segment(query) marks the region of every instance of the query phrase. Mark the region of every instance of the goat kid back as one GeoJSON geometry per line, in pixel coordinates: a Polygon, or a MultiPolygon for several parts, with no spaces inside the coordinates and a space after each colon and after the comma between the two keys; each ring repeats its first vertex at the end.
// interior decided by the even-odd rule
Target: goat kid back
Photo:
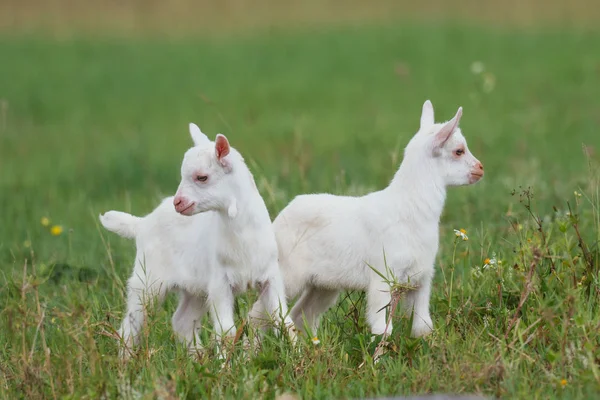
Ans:
{"type": "Polygon", "coordinates": [[[125,346],[121,350],[122,356],[127,357],[132,347],[138,343],[146,312],[146,306],[155,302],[161,303],[169,291],[179,291],[179,305],[172,319],[173,330],[193,354],[201,347],[199,333],[203,316],[210,311],[214,331],[219,339],[235,335],[234,314],[234,295],[256,285],[261,289],[261,317],[285,324],[293,338],[293,323],[287,315],[284,288],[277,262],[277,247],[268,211],[257,189],[252,175],[239,152],[229,145],[227,138],[219,134],[212,143],[195,124],[190,124],[190,133],[195,145],[186,152],[181,168],[181,181],[175,196],[164,199],[153,212],[142,218],[118,211],[110,211],[99,217],[105,228],[124,237],[135,238],[137,251],[132,274],[127,283],[127,310],[120,329],[120,335],[125,346]]]}
{"type": "Polygon", "coordinates": [[[392,323],[386,326],[386,307],[391,300],[389,283],[383,280],[373,269],[385,275],[390,271],[396,281],[410,284],[416,288],[408,293],[403,301],[406,312],[414,312],[412,336],[421,336],[431,332],[433,325],[429,311],[429,305],[435,258],[438,249],[439,223],[445,200],[447,187],[472,184],[483,178],[483,166],[471,153],[458,125],[462,114],[462,107],[449,122],[435,124],[433,106],[429,100],[423,106],[419,130],[406,146],[402,163],[388,187],[361,197],[336,196],[329,194],[298,195],[278,216],[273,223],[279,251],[279,261],[285,284],[286,293],[290,298],[299,297],[290,314],[297,328],[305,327],[316,332],[320,315],[335,303],[341,290],[362,290],[367,292],[367,320],[374,335],[389,334],[392,329],[392,323]]]}

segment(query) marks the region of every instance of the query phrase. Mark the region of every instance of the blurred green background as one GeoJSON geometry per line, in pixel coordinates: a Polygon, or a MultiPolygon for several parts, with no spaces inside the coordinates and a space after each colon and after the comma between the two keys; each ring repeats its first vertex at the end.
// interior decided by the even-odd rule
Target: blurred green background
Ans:
{"type": "MultiPolygon", "coordinates": [[[[361,194],[385,187],[401,161],[403,148],[417,129],[422,103],[431,98],[439,121],[448,120],[460,105],[465,109],[461,125],[472,152],[485,164],[486,178],[477,186],[451,189],[441,228],[442,237],[451,237],[453,228],[467,228],[472,238],[461,277],[494,250],[512,258],[511,219],[527,216],[513,192],[532,187],[540,216],[552,215],[577,190],[591,189],[589,165],[597,161],[600,119],[600,6],[597,1],[386,1],[170,1],[73,1],[5,0],[0,3],[0,266],[5,283],[0,310],[7,331],[14,330],[15,315],[21,315],[24,343],[40,347],[36,331],[40,300],[30,300],[24,287],[40,290],[44,310],[60,319],[68,309],[86,308],[89,317],[65,322],[74,332],[85,325],[103,353],[115,355],[114,343],[98,337],[96,322],[105,319],[115,326],[123,307],[123,288],[134,254],[132,243],[98,229],[97,214],[113,208],[142,215],[151,211],[163,196],[172,195],[178,186],[181,156],[191,144],[186,125],[195,121],[209,137],[221,132],[245,156],[273,217],[297,194],[311,192],[361,194]],[[28,276],[46,282],[24,286],[28,276]],[[39,222],[48,217],[49,227],[39,222]]],[[[3,347],[6,393],[68,393],[75,395],[85,393],[84,376],[93,376],[97,386],[109,379],[111,369],[82,372],[71,386],[40,366],[41,389],[19,389],[15,382],[28,383],[27,370],[16,366],[27,352],[15,347],[21,339],[7,335],[3,347]],[[57,389],[48,389],[53,378],[57,389]]],[[[500,391],[494,382],[474,384],[451,379],[437,386],[417,385],[413,391],[443,389],[515,394],[541,378],[555,383],[556,375],[537,371],[510,386],[510,372],[500,391]]],[[[356,388],[317,392],[326,397],[395,392],[393,387],[374,385],[365,378],[356,388]]],[[[58,367],[66,360],[65,346],[73,336],[56,336],[49,363],[58,367]]],[[[452,240],[441,240],[440,265],[451,263],[452,240]]],[[[288,377],[302,396],[317,395],[293,376],[288,377]]],[[[80,345],[81,364],[90,368],[90,348],[80,345]]],[[[434,312],[444,302],[434,294],[434,312]]],[[[598,388],[593,384],[573,395],[598,388]]],[[[486,358],[473,349],[473,359],[486,358]]],[[[168,327],[168,313],[160,320],[168,327]]],[[[456,373],[465,367],[457,360],[456,373]]]]}
{"type": "Polygon", "coordinates": [[[356,194],[385,186],[400,162],[402,149],[417,128],[422,101],[432,99],[438,120],[448,120],[460,105],[466,110],[462,126],[472,150],[486,165],[486,179],[476,187],[451,190],[446,220],[455,224],[503,226],[510,190],[535,185],[548,205],[570,193],[587,166],[580,146],[598,144],[600,59],[598,36],[592,26],[599,9],[590,2],[510,2],[434,2],[417,5],[394,2],[257,2],[172,2],[93,3],[28,1],[2,4],[0,47],[0,99],[2,218],[8,229],[4,247],[16,246],[36,231],[32,228],[43,215],[76,231],[71,240],[87,249],[99,245],[95,230],[89,230],[93,215],[112,207],[142,214],[152,210],[160,196],[171,195],[177,186],[181,156],[190,143],[186,123],[196,121],[207,134],[225,133],[251,163],[273,216],[297,193],[321,191],[356,194]]]}

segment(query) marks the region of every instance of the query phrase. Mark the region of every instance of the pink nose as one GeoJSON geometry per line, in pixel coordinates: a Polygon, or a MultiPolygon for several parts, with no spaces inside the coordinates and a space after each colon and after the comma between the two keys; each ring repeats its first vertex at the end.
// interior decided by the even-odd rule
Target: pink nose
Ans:
{"type": "Polygon", "coordinates": [[[175,196],[173,200],[173,203],[175,207],[176,207],[182,203],[183,201],[183,199],[179,196],[175,196]]]}
{"type": "Polygon", "coordinates": [[[186,209],[188,205],[188,201],[184,197],[180,195],[176,195],[173,200],[173,203],[177,212],[181,212],[186,209]]]}
{"type": "Polygon", "coordinates": [[[471,171],[470,179],[470,183],[474,183],[478,181],[483,177],[484,173],[484,169],[482,163],[478,160],[475,165],[473,167],[471,171]]]}

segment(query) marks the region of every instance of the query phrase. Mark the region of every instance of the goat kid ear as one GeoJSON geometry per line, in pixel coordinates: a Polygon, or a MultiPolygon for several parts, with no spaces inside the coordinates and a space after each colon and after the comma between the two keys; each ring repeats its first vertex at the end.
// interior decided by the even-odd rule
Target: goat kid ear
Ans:
{"type": "Polygon", "coordinates": [[[459,108],[455,116],[449,121],[444,124],[440,130],[436,133],[433,144],[435,149],[443,147],[445,143],[449,140],[453,133],[456,129],[462,116],[462,107],[459,108]]]}
{"type": "Polygon", "coordinates": [[[189,131],[195,146],[211,143],[207,136],[203,133],[202,133],[200,129],[196,124],[190,122],[189,127],[189,131]]]}
{"type": "Polygon", "coordinates": [[[228,155],[230,151],[230,147],[229,143],[227,139],[224,135],[220,134],[217,134],[215,142],[215,148],[217,159],[221,162],[223,162],[223,158],[227,156],[228,155]]]}
{"type": "Polygon", "coordinates": [[[422,113],[420,121],[420,130],[432,126],[434,123],[434,111],[433,106],[430,100],[426,100],[422,108],[422,113]]]}

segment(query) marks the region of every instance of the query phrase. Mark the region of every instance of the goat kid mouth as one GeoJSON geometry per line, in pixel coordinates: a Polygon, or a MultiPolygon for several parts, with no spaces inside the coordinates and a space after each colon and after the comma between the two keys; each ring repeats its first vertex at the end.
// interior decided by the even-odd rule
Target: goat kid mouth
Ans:
{"type": "Polygon", "coordinates": [[[474,183],[480,180],[485,175],[482,173],[471,173],[470,175],[470,179],[472,183],[474,183]]]}
{"type": "Polygon", "coordinates": [[[183,215],[189,216],[193,215],[193,208],[195,205],[195,203],[193,201],[192,203],[182,210],[177,212],[183,215]]]}

